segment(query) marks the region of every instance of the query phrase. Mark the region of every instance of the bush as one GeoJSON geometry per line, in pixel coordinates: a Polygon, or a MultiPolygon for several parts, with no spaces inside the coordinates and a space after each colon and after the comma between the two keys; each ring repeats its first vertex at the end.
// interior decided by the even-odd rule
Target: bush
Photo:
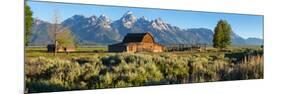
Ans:
{"type": "Polygon", "coordinates": [[[163,54],[155,54],[137,53],[133,54],[125,53],[118,53],[116,54],[108,54],[102,55],[96,54],[84,57],[80,56],[71,57],[66,59],[54,57],[29,57],[25,62],[26,86],[30,92],[43,92],[54,91],[69,90],[84,89],[107,88],[129,87],[134,86],[160,85],[165,84],[170,84],[191,83],[198,82],[221,81],[229,80],[250,79],[256,79],[263,78],[263,55],[249,54],[241,59],[237,59],[240,63],[233,63],[224,56],[226,55],[222,53],[214,54],[186,54],[182,55],[165,53],[163,54]]]}
{"type": "Polygon", "coordinates": [[[231,79],[239,80],[248,79],[262,79],[263,77],[263,56],[258,55],[256,56],[249,56],[245,57],[242,61],[242,63],[237,64],[237,68],[236,66],[233,71],[229,74],[232,78],[231,79]]]}

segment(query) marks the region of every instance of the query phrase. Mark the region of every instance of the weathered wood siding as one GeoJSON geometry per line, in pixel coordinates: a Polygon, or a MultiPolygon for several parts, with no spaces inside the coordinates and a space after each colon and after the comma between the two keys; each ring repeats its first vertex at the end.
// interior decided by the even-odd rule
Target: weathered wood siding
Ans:
{"type": "Polygon", "coordinates": [[[113,45],[109,45],[109,52],[163,52],[164,50],[164,46],[163,46],[159,44],[155,43],[153,36],[149,33],[143,33],[139,34],[127,34],[124,39],[122,43],[115,44],[113,45]]]}

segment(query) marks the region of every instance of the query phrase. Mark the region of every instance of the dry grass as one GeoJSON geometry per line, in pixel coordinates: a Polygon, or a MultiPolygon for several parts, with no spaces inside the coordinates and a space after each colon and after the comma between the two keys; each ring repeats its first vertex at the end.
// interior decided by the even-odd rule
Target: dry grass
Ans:
{"type": "Polygon", "coordinates": [[[124,87],[153,85],[172,84],[191,83],[217,81],[237,80],[250,79],[259,79],[263,78],[263,57],[262,50],[258,49],[242,48],[237,48],[230,50],[233,52],[219,52],[215,51],[197,52],[174,52],[152,53],[117,53],[93,52],[93,48],[86,48],[88,49],[79,48],[78,52],[68,54],[64,53],[60,53],[55,57],[52,53],[48,53],[42,48],[28,48],[26,52],[25,66],[26,82],[26,86],[30,92],[42,92],[68,90],[87,89],[109,88],[124,87]]]}

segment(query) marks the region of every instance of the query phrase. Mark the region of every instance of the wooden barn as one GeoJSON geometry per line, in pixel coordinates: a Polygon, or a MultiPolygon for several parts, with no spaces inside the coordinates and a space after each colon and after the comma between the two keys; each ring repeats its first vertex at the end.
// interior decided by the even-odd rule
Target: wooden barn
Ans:
{"type": "Polygon", "coordinates": [[[115,44],[111,45],[110,44],[108,48],[109,52],[163,52],[165,47],[163,45],[156,43],[153,37],[150,33],[128,33],[124,38],[122,42],[120,43],[115,44]]]}
{"type": "Polygon", "coordinates": [[[57,49],[57,52],[74,52],[75,50],[75,46],[64,46],[58,45],[57,48],[55,48],[55,45],[54,44],[51,44],[47,45],[47,48],[48,52],[54,52],[55,50],[56,49],[57,49]]]}

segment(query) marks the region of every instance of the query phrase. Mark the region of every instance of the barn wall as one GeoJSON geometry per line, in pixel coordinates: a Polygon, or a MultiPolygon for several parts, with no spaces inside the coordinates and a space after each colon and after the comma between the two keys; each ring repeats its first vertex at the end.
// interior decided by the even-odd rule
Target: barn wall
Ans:
{"type": "Polygon", "coordinates": [[[141,43],[143,44],[139,45],[139,51],[152,52],[153,52],[153,43],[141,43]]]}
{"type": "Polygon", "coordinates": [[[154,43],[153,37],[150,35],[148,34],[144,36],[142,42],[145,43],[154,43]]]}
{"type": "Polygon", "coordinates": [[[154,46],[153,50],[154,48],[153,52],[163,52],[164,51],[164,47],[163,46],[154,44],[154,46]]]}
{"type": "MultiPolygon", "coordinates": [[[[126,39],[127,37],[123,40],[123,43],[119,43],[118,45],[110,45],[109,48],[109,52],[162,52],[164,51],[164,47],[163,46],[156,43],[155,42],[152,35],[148,34],[147,34],[143,36],[141,40],[139,40],[136,42],[124,43],[125,40],[127,40],[129,39],[126,39]]],[[[132,40],[134,40],[133,38],[132,40]]]]}
{"type": "Polygon", "coordinates": [[[163,52],[163,47],[159,45],[152,43],[137,43],[139,44],[132,45],[131,44],[129,48],[128,46],[128,51],[131,52],[163,52]]]}
{"type": "Polygon", "coordinates": [[[137,52],[137,44],[133,43],[131,45],[130,43],[127,47],[127,52],[137,52]]]}

